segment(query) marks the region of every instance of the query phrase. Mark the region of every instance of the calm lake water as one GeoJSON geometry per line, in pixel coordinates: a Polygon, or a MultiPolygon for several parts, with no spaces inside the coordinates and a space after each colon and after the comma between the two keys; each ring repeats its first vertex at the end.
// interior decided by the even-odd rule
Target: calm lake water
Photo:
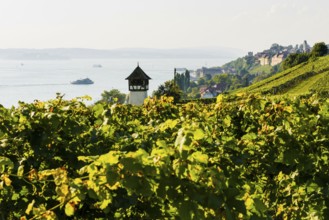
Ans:
{"type": "Polygon", "coordinates": [[[167,80],[173,79],[174,72],[174,68],[185,68],[194,70],[203,67],[221,66],[235,58],[228,58],[226,59],[125,59],[100,59],[62,60],[40,61],[36,60],[30,61],[4,60],[0,60],[0,104],[6,107],[17,106],[19,101],[30,103],[37,99],[43,101],[56,98],[56,93],[65,94],[64,99],[70,99],[86,95],[91,96],[94,102],[101,98],[101,93],[105,90],[117,89],[124,93],[128,93],[128,82],[124,79],[130,75],[137,65],[137,60],[142,69],[151,77],[149,95],[167,80]],[[89,85],[73,85],[69,82],[79,79],[88,77],[93,80],[95,84],[89,85]],[[96,68],[92,66],[99,63],[103,68],[96,68]]]}

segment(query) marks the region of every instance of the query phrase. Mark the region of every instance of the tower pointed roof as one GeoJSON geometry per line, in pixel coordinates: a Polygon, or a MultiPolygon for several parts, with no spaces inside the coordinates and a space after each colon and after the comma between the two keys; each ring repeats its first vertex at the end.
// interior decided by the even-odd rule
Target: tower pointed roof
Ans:
{"type": "Polygon", "coordinates": [[[126,80],[141,79],[145,80],[149,80],[151,79],[139,66],[139,64],[134,70],[126,79],[126,80]]]}

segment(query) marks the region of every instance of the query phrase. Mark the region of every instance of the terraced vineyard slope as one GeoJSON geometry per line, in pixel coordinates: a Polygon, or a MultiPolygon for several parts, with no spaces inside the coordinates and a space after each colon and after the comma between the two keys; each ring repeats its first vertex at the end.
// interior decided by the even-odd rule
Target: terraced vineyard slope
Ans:
{"type": "Polygon", "coordinates": [[[288,94],[297,95],[307,94],[311,92],[319,92],[326,95],[329,91],[329,55],[324,57],[318,58],[315,60],[311,60],[286,70],[266,79],[256,83],[250,86],[236,91],[237,92],[247,92],[267,94],[276,95],[288,94]]]}

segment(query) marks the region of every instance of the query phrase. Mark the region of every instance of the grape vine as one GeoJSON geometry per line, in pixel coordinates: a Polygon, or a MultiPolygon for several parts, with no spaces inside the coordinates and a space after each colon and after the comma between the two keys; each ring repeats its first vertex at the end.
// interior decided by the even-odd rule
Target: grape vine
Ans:
{"type": "Polygon", "coordinates": [[[87,106],[79,99],[65,100],[60,96],[47,102],[21,103],[18,107],[9,109],[0,107],[0,219],[83,219],[87,216],[91,219],[127,218],[140,219],[315,219],[326,219],[329,215],[329,125],[329,99],[320,97],[315,94],[305,97],[287,98],[271,98],[253,94],[238,94],[234,96],[218,96],[216,103],[208,104],[192,102],[184,104],[175,105],[172,98],[146,99],[143,107],[117,104],[112,105],[99,103],[93,106],[87,106]]]}

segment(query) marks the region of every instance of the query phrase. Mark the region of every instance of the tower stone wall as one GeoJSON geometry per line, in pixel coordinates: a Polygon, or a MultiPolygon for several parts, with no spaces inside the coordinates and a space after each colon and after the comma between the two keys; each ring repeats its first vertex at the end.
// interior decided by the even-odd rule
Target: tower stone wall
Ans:
{"type": "Polygon", "coordinates": [[[147,97],[147,91],[130,91],[128,99],[128,104],[130,104],[134,105],[139,106],[143,105],[145,97],[146,99],[147,97]]]}

